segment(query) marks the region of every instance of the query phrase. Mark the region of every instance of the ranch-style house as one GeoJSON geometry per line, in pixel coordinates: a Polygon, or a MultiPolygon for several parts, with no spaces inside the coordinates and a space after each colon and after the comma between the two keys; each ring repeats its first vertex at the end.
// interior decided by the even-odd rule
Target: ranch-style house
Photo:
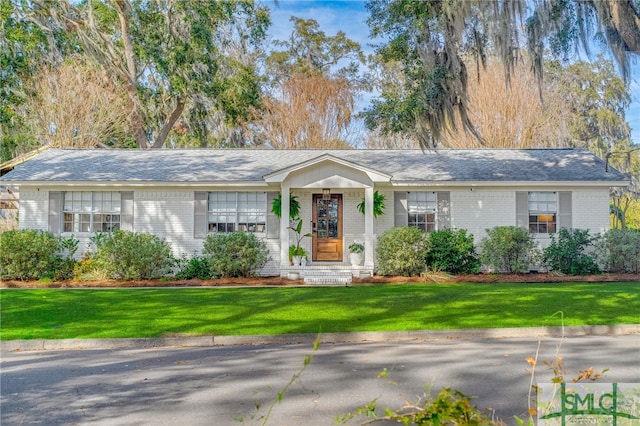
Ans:
{"type": "Polygon", "coordinates": [[[249,149],[159,150],[49,149],[20,165],[3,177],[3,184],[19,185],[19,227],[52,231],[56,235],[73,236],[80,240],[80,254],[86,250],[91,234],[117,229],[152,233],[168,240],[176,256],[200,251],[208,233],[237,231],[252,232],[267,243],[271,259],[260,274],[285,276],[293,269],[310,274],[315,269],[368,273],[374,272],[376,237],[394,226],[414,226],[428,232],[449,227],[468,230],[477,244],[485,235],[485,230],[498,226],[521,226],[530,230],[543,248],[550,242],[550,235],[562,228],[588,229],[592,234],[607,230],[610,222],[609,207],[610,188],[629,185],[628,178],[585,149],[502,149],[421,151],[417,150],[265,150],[249,149]],[[295,242],[289,217],[289,203],[283,202],[280,218],[272,212],[272,202],[280,194],[284,201],[294,194],[299,203],[303,234],[313,234],[300,242],[308,254],[306,266],[290,266],[289,246],[295,242]],[[348,248],[355,240],[365,245],[363,265],[350,266],[348,248]],[[383,214],[374,217],[373,201],[375,192],[385,197],[383,214]],[[363,215],[357,207],[363,200],[365,208],[363,215]]]}

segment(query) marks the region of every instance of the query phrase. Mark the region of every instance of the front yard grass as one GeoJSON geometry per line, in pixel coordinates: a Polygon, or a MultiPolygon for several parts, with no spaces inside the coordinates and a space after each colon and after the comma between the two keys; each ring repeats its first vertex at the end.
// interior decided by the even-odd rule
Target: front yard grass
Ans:
{"type": "Polygon", "coordinates": [[[0,339],[127,338],[175,335],[234,335],[369,331],[431,330],[441,329],[558,326],[563,322],[558,312],[562,311],[565,326],[628,324],[640,324],[640,282],[623,282],[619,283],[501,284],[411,284],[308,288],[215,288],[165,289],[157,288],[101,289],[37,289],[0,291],[0,339]]]}

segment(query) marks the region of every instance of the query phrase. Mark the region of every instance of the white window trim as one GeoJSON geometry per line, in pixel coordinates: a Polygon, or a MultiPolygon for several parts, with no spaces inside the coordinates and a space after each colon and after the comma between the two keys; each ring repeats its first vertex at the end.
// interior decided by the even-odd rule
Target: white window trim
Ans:
{"type": "Polygon", "coordinates": [[[438,230],[438,196],[437,192],[433,191],[407,191],[407,226],[412,227],[419,227],[418,225],[424,223],[425,229],[422,231],[427,232],[432,232],[438,230]],[[410,199],[411,194],[427,194],[427,203],[433,203],[433,209],[428,208],[423,211],[412,211],[410,204],[413,200],[410,199]],[[425,214],[425,222],[411,222],[408,217],[412,214],[425,214]],[[434,221],[426,221],[427,215],[429,214],[433,214],[434,221]],[[435,199],[433,200],[429,200],[428,194],[432,194],[435,199]],[[429,230],[429,225],[432,224],[433,228],[432,230],[429,230]]]}
{"type": "MultiPolygon", "coordinates": [[[[120,229],[122,221],[122,198],[121,191],[63,191],[62,202],[60,219],[62,232],[61,235],[91,235],[104,232],[110,233],[113,230],[102,231],[104,230],[96,231],[94,219],[96,215],[115,215],[119,216],[118,224],[116,229],[120,229]],[[65,211],[65,204],[67,200],[67,193],[80,194],[84,192],[91,193],[91,205],[89,211],[65,211]],[[108,211],[95,210],[96,201],[94,196],[98,193],[103,193],[118,194],[119,198],[119,210],[108,211]],[[65,214],[79,215],[88,214],[90,218],[89,223],[89,231],[66,231],[65,228],[66,223],[65,218],[65,214]]],[[[71,223],[75,225],[75,221],[71,223]]]]}
{"type": "MultiPolygon", "coordinates": [[[[527,209],[528,215],[527,219],[528,229],[531,234],[538,236],[546,236],[550,235],[557,234],[559,227],[559,206],[560,202],[559,197],[559,193],[556,191],[527,191],[527,209]],[[535,211],[535,213],[528,207],[531,202],[531,194],[535,194],[553,194],[555,199],[555,211],[535,211]],[[543,215],[553,215],[554,219],[552,223],[554,224],[554,232],[535,232],[531,231],[532,224],[531,220],[531,216],[540,216],[543,215]]],[[[539,229],[540,221],[535,222],[536,230],[539,229]]]]}
{"type": "MultiPolygon", "coordinates": [[[[217,222],[211,222],[210,220],[211,214],[215,212],[210,209],[210,200],[211,194],[217,194],[221,193],[230,194],[235,194],[235,205],[233,209],[228,211],[227,215],[229,216],[234,215],[234,220],[233,225],[234,231],[249,232],[258,235],[266,235],[267,231],[267,225],[269,210],[267,192],[261,191],[209,191],[207,194],[207,214],[206,218],[207,226],[207,234],[228,233],[228,231],[211,231],[211,224],[217,222]],[[239,220],[242,213],[252,213],[254,212],[242,212],[239,208],[240,206],[239,193],[256,194],[264,194],[264,200],[259,200],[264,202],[264,209],[257,212],[255,212],[257,216],[263,216],[265,222],[257,222],[257,224],[262,225],[262,230],[252,231],[248,229],[240,229],[241,224],[239,220]]],[[[232,222],[224,222],[228,224],[232,222]]]]}

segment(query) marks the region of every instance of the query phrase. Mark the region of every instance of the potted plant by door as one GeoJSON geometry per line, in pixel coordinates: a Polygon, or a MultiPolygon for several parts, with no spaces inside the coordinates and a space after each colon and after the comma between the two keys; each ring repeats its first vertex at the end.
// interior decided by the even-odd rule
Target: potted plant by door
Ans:
{"type": "Polygon", "coordinates": [[[349,256],[350,262],[352,266],[359,266],[363,263],[364,244],[357,241],[355,241],[349,245],[348,250],[349,248],[349,256]]]}
{"type": "Polygon", "coordinates": [[[290,246],[290,252],[292,260],[293,265],[296,266],[306,266],[302,264],[305,261],[307,254],[306,250],[302,247],[290,246]]]}
{"type": "Polygon", "coordinates": [[[302,227],[303,221],[299,219],[295,227],[289,227],[289,229],[293,230],[296,236],[296,244],[289,247],[289,254],[290,260],[294,266],[301,266],[302,262],[302,259],[306,258],[307,254],[306,250],[300,246],[302,239],[306,237],[311,237],[312,233],[302,234],[302,227]]]}

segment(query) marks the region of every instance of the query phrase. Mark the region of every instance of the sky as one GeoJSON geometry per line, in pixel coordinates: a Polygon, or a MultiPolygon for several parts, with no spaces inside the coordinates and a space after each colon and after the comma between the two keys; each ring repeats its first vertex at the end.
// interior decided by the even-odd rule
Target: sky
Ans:
{"type": "MultiPolygon", "coordinates": [[[[283,40],[289,37],[293,26],[289,20],[291,16],[307,19],[315,19],[319,24],[321,30],[331,37],[341,30],[351,39],[359,43],[365,53],[371,53],[373,50],[369,36],[369,29],[366,23],[368,16],[364,0],[278,0],[276,4],[272,2],[266,2],[271,9],[272,27],[270,32],[273,39],[283,40]]],[[[631,139],[634,144],[640,145],[640,58],[634,58],[632,62],[630,88],[632,103],[625,113],[627,121],[632,129],[631,139]]],[[[588,58],[579,58],[585,60],[588,58]]]]}

